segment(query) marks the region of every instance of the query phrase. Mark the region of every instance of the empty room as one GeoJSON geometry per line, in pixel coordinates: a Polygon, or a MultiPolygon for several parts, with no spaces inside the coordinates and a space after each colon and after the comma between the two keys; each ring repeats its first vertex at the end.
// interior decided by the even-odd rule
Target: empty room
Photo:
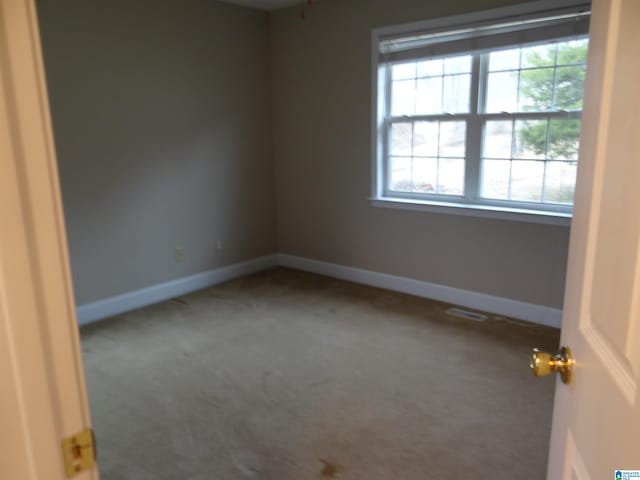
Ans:
{"type": "MultiPolygon", "coordinates": [[[[608,478],[615,469],[633,468],[631,449],[603,446],[609,427],[629,425],[629,435],[640,430],[637,388],[640,354],[637,338],[637,221],[628,206],[638,204],[640,173],[629,166],[639,140],[629,131],[638,98],[631,80],[640,70],[631,47],[639,37],[629,18],[638,20],[639,7],[629,0],[451,0],[228,0],[2,0],[6,66],[7,118],[39,110],[41,122],[15,122],[11,146],[16,158],[41,143],[51,168],[16,162],[16,196],[24,199],[24,243],[38,299],[40,342],[52,409],[51,429],[63,444],[59,467],[70,478],[114,480],[227,479],[421,479],[454,478],[531,479],[608,478]],[[54,315],[53,298],[66,299],[68,314],[54,315]],[[21,44],[18,25],[34,40],[21,44]],[[590,419],[605,430],[600,443],[590,419]],[[37,193],[39,181],[53,193],[37,193]],[[617,407],[604,414],[604,400],[617,407]],[[57,258],[58,278],[48,258],[57,258]],[[625,91],[634,101],[619,101],[625,91]]],[[[25,366],[15,359],[16,378],[25,366]]]]}

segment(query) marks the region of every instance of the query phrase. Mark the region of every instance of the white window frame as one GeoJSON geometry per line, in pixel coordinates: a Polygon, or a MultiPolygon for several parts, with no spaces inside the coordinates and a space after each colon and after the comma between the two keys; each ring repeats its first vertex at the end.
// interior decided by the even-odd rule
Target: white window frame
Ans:
{"type": "MultiPolygon", "coordinates": [[[[372,58],[372,108],[371,143],[372,155],[371,202],[373,206],[490,218],[567,226],[571,224],[572,206],[481,199],[478,191],[481,161],[479,147],[483,120],[509,118],[531,118],[538,114],[532,113],[485,114],[477,115],[481,60],[478,55],[474,55],[472,68],[471,109],[470,114],[442,115],[443,119],[472,118],[476,121],[467,121],[467,144],[477,145],[475,149],[467,149],[465,160],[465,197],[440,195],[416,195],[394,192],[389,196],[384,184],[386,178],[387,158],[386,148],[388,131],[384,108],[379,108],[390,98],[388,73],[389,69],[379,61],[379,46],[382,39],[395,36],[407,35],[417,32],[441,31],[475,23],[493,22],[562,9],[585,6],[585,0],[541,0],[529,3],[430,20],[373,29],[371,46],[372,58]]],[[[580,112],[550,112],[539,115],[545,118],[580,118],[580,112]]],[[[437,115],[429,115],[429,120],[436,119],[437,115]]]]}

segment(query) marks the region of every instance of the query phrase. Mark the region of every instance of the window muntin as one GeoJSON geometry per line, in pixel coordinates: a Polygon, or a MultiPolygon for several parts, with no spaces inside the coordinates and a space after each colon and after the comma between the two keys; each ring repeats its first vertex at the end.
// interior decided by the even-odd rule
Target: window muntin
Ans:
{"type": "Polygon", "coordinates": [[[382,195],[388,197],[410,198],[548,210],[571,211],[577,166],[577,155],[588,40],[587,35],[577,35],[572,38],[466,53],[386,62],[384,103],[388,114],[383,117],[382,195]]]}

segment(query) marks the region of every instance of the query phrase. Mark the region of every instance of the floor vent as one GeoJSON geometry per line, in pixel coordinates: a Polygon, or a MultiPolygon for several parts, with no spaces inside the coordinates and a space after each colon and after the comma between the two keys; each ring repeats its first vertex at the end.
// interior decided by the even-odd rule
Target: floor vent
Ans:
{"type": "Polygon", "coordinates": [[[485,315],[456,308],[450,308],[446,310],[446,313],[450,315],[475,321],[483,321],[487,320],[487,316],[485,315]]]}

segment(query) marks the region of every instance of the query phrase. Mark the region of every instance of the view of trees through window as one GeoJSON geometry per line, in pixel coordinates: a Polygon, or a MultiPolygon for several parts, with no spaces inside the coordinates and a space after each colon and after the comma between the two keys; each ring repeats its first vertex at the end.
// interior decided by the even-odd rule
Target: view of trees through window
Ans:
{"type": "Polygon", "coordinates": [[[473,151],[480,159],[479,196],[487,199],[547,204],[572,204],[577,166],[588,40],[581,38],[478,54],[483,66],[478,73],[473,73],[471,67],[474,56],[470,54],[394,64],[391,71],[390,102],[391,117],[388,144],[389,172],[389,188],[393,191],[424,194],[465,195],[465,161],[473,151]],[[480,144],[467,144],[470,121],[474,116],[480,120],[480,144]],[[477,93],[478,107],[471,106],[473,84],[480,85],[477,93]],[[480,82],[472,82],[472,75],[480,75],[480,82]]]}
{"type": "MultiPolygon", "coordinates": [[[[533,111],[542,111],[554,108],[554,104],[565,110],[574,111],[581,110],[584,92],[585,67],[587,56],[587,40],[579,42],[565,42],[554,45],[541,50],[534,50],[527,55],[527,63],[537,68],[523,71],[521,76],[522,92],[531,100],[531,104],[528,108],[533,111]],[[555,56],[555,64],[567,66],[555,71],[544,67],[554,62],[555,56]]],[[[547,145],[553,157],[562,158],[576,158],[580,132],[580,122],[566,122],[551,130],[548,144],[545,130],[539,126],[531,126],[522,130],[521,134],[524,142],[539,154],[543,153],[547,145]]]]}

